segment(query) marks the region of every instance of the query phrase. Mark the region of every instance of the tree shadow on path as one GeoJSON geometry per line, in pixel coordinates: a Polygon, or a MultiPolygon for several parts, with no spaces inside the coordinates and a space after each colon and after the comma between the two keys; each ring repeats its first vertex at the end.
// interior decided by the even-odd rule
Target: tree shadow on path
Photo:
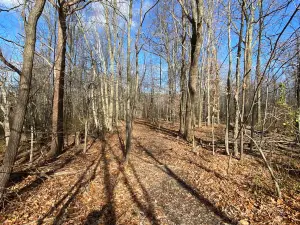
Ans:
{"type": "Polygon", "coordinates": [[[67,192],[67,193],[62,196],[38,221],[37,224],[40,225],[44,223],[44,220],[57,210],[58,210],[55,217],[53,221],[53,224],[60,224],[60,223],[64,216],[67,208],[68,208],[75,198],[79,193],[82,187],[83,187],[89,184],[95,177],[96,171],[101,161],[102,156],[100,154],[98,157],[91,162],[73,185],[67,192]]]}
{"type": "Polygon", "coordinates": [[[100,223],[103,224],[108,225],[112,225],[116,224],[116,214],[115,210],[114,191],[115,188],[117,183],[117,178],[111,174],[110,169],[110,165],[111,163],[109,158],[108,157],[108,150],[110,150],[110,146],[107,143],[107,141],[104,141],[101,151],[101,153],[103,157],[103,162],[104,182],[106,198],[106,204],[103,206],[98,210],[93,210],[93,211],[89,213],[84,224],[87,225],[95,224],[95,225],[100,223]]]}
{"type": "Polygon", "coordinates": [[[216,215],[221,218],[224,222],[228,223],[232,223],[233,221],[224,213],[219,209],[215,206],[207,199],[205,197],[189,184],[181,178],[171,169],[165,164],[164,164],[157,159],[152,152],[143,146],[138,141],[137,146],[140,148],[151,158],[157,163],[156,167],[160,169],[162,171],[167,174],[172,178],[183,188],[187,191],[193,196],[200,202],[216,215]]]}

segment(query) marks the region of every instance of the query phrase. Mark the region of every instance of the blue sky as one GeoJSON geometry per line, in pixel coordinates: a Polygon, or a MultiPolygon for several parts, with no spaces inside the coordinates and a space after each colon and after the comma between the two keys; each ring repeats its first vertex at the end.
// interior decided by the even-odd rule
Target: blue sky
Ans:
{"type": "MultiPolygon", "coordinates": [[[[268,38],[274,38],[281,30],[294,10],[296,5],[299,4],[300,0],[295,0],[284,10],[280,12],[280,16],[272,16],[266,20],[266,26],[264,40],[263,63],[269,56],[268,38]]],[[[10,12],[0,12],[0,36],[4,38],[12,40],[22,44],[23,24],[22,24],[19,12],[12,11],[10,12]]],[[[218,59],[220,63],[225,61],[221,70],[221,74],[226,75],[228,67],[227,61],[225,60],[228,54],[227,44],[226,29],[225,34],[220,40],[218,54],[218,59]]],[[[0,47],[6,56],[13,61],[21,61],[20,49],[11,44],[7,43],[0,39],[0,47]]],[[[147,64],[151,61],[154,65],[154,72],[156,73],[156,77],[159,76],[158,71],[160,58],[155,55],[144,51],[142,51],[140,55],[140,64],[144,64],[145,59],[147,64]]],[[[283,41],[288,38],[295,29],[299,28],[300,17],[298,13],[282,37],[280,41],[283,41]]],[[[153,27],[151,27],[152,21],[155,17],[156,8],[154,8],[147,16],[143,26],[143,33],[148,34],[152,31],[153,27]]],[[[132,30],[133,39],[138,26],[140,1],[134,1],[134,20],[132,30]]],[[[17,4],[18,0],[0,0],[0,7],[3,8],[17,4]]],[[[216,29],[220,29],[220,27],[225,26],[226,28],[226,20],[223,15],[220,15],[220,20],[216,25],[216,29]]],[[[154,4],[155,0],[145,0],[143,9],[144,13],[148,8],[154,4]]],[[[167,77],[167,65],[164,60],[162,62],[165,81],[167,77]]],[[[237,42],[237,35],[232,31],[232,46],[235,46],[237,42]]],[[[254,64],[257,45],[257,41],[254,41],[253,48],[254,55],[253,60],[253,66],[254,64]]],[[[234,13],[235,17],[234,22],[236,27],[239,27],[238,13],[234,13]]],[[[232,67],[234,72],[234,66],[236,55],[235,49],[232,53],[233,63],[232,67]]],[[[126,3],[121,8],[122,13],[126,14],[126,3]]],[[[266,1],[265,9],[268,5],[268,3],[274,1],[268,0],[266,1]]],[[[40,19],[39,23],[41,28],[44,21],[40,19]]],[[[254,32],[254,36],[256,36],[256,32],[254,32]]],[[[159,5],[155,7],[161,7],[159,5]]]]}

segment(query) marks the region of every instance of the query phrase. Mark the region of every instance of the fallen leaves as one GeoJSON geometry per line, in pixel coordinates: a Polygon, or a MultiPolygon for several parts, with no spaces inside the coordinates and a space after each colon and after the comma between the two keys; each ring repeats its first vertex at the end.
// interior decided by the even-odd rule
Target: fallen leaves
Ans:
{"type": "MultiPolygon", "coordinates": [[[[106,148],[102,149],[102,144],[99,140],[91,147],[86,155],[77,154],[71,149],[65,153],[56,161],[42,168],[48,176],[29,175],[20,182],[11,186],[9,192],[14,196],[0,214],[0,224],[34,224],[54,207],[55,209],[43,220],[45,224],[50,224],[61,214],[59,221],[63,224],[83,224],[90,219],[100,224],[106,221],[114,221],[118,224],[150,224],[155,221],[160,224],[180,224],[182,220],[186,220],[186,224],[207,224],[227,218],[234,222],[242,225],[267,223],[274,224],[297,224],[300,220],[300,195],[296,188],[289,188],[298,186],[296,178],[282,175],[281,180],[284,185],[283,194],[283,199],[276,200],[273,194],[273,185],[266,169],[255,156],[246,155],[242,162],[232,158],[229,174],[227,174],[228,162],[228,157],[220,153],[213,155],[208,144],[208,149],[197,146],[197,155],[191,151],[191,146],[174,134],[177,129],[176,124],[162,124],[163,130],[157,129],[150,129],[148,125],[136,123],[133,133],[132,152],[128,166],[124,169],[119,169],[123,157],[117,133],[108,136],[106,148]],[[86,168],[100,153],[102,157],[95,171],[95,176],[90,177],[94,167],[90,168],[79,185],[78,189],[72,189],[86,168]],[[59,202],[63,195],[69,196],[64,200],[59,202]]],[[[204,127],[195,133],[205,141],[210,141],[211,130],[204,127]]],[[[216,128],[216,138],[222,138],[222,126],[216,128]]],[[[121,137],[124,131],[121,127],[121,137]]],[[[296,161],[292,165],[298,165],[296,161]]]]}

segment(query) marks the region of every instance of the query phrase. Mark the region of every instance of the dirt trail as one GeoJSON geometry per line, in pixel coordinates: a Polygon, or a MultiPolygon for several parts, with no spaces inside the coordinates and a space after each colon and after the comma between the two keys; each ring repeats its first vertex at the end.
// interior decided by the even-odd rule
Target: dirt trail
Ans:
{"type": "Polygon", "coordinates": [[[233,224],[244,218],[254,224],[269,220],[271,224],[284,224],[282,216],[286,212],[292,213],[297,218],[297,210],[272,200],[272,184],[263,165],[247,156],[242,162],[232,159],[231,173],[227,175],[227,156],[220,154],[212,155],[210,150],[199,148],[197,154],[191,151],[191,147],[172,130],[165,127],[157,128],[143,121],[137,121],[134,126],[132,150],[129,162],[125,170],[122,166],[124,155],[124,129],[120,128],[118,132],[108,135],[106,141],[98,140],[90,146],[86,155],[82,154],[82,148],[71,148],[54,161],[32,172],[39,173],[25,176],[9,188],[9,201],[5,207],[0,213],[0,224],[125,224],[229,224],[233,224]],[[267,182],[258,187],[253,185],[254,178],[258,177],[267,182]],[[253,194],[252,190],[262,190],[259,195],[253,194]]]}
{"type": "Polygon", "coordinates": [[[159,132],[145,125],[140,124],[135,127],[134,136],[134,143],[137,148],[131,159],[134,166],[139,167],[140,168],[136,171],[139,177],[143,177],[144,182],[150,180],[152,182],[147,182],[145,187],[149,192],[152,199],[163,211],[167,224],[223,224],[224,220],[228,223],[228,219],[223,217],[219,211],[211,206],[212,205],[178,175],[182,169],[164,158],[172,148],[175,142],[177,146],[175,148],[186,148],[186,142],[178,143],[177,137],[167,134],[159,132]]]}
{"type": "Polygon", "coordinates": [[[0,215],[0,222],[4,224],[126,224],[222,224],[224,218],[207,203],[205,199],[176,174],[176,165],[164,161],[163,156],[167,154],[170,142],[176,141],[179,147],[187,145],[183,142],[178,144],[176,137],[171,137],[167,134],[160,133],[143,124],[136,124],[133,134],[133,149],[129,164],[125,170],[121,168],[122,156],[122,138],[121,131],[108,137],[106,142],[96,141],[89,150],[87,155],[79,154],[77,150],[71,149],[53,163],[38,169],[44,171],[41,176],[30,175],[11,189],[10,201],[0,215]]]}

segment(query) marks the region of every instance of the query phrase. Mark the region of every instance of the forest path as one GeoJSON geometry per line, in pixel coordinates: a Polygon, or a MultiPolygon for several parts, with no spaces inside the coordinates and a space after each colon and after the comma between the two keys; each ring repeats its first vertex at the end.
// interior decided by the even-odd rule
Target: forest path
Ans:
{"type": "MultiPolygon", "coordinates": [[[[141,121],[140,123],[136,123],[133,132],[133,140],[134,150],[131,156],[130,170],[134,171],[137,180],[149,197],[149,205],[155,205],[158,210],[162,210],[162,221],[156,220],[154,224],[224,224],[224,221],[228,222],[228,219],[223,216],[214,206],[190,185],[179,175],[186,168],[182,168],[174,162],[167,159],[179,157],[173,149],[179,150],[189,148],[183,140],[178,139],[177,134],[173,131],[162,128],[158,129],[147,123],[141,121]]],[[[187,151],[187,154],[194,155],[194,153],[187,151]]]]}
{"type": "MultiPolygon", "coordinates": [[[[86,154],[82,153],[83,146],[70,147],[56,159],[34,169],[20,171],[13,175],[18,175],[18,179],[12,179],[8,191],[8,198],[5,206],[0,212],[0,224],[82,224],[86,225],[111,224],[133,225],[152,224],[235,224],[241,220],[255,224],[268,220],[272,224],[299,224],[288,217],[282,218],[282,212],[288,213],[297,219],[299,215],[297,195],[294,200],[290,198],[289,202],[275,201],[272,181],[266,168],[256,156],[246,155],[242,162],[233,158],[229,161],[222,148],[215,146],[216,154],[212,154],[209,138],[210,130],[204,127],[197,132],[197,138],[201,138],[206,147],[198,146],[193,153],[191,145],[178,136],[177,127],[169,123],[163,123],[163,126],[156,126],[144,121],[135,121],[133,130],[132,149],[127,167],[123,168],[125,130],[122,124],[118,130],[106,136],[106,141],[89,142],[89,147],[86,154]]],[[[221,141],[222,135],[222,126],[217,135],[221,141]]]]}
{"type": "MultiPolygon", "coordinates": [[[[143,121],[134,123],[132,150],[127,168],[123,169],[124,147],[124,130],[123,126],[116,132],[107,136],[106,141],[97,141],[91,144],[86,155],[82,153],[82,146],[70,148],[56,160],[36,169],[39,175],[29,175],[20,182],[11,187],[11,199],[5,208],[0,214],[0,223],[5,224],[196,224],[222,224],[229,221],[216,207],[182,177],[184,173],[191,174],[192,170],[186,156],[192,159],[195,155],[185,141],[177,137],[176,132],[162,128],[158,129],[143,121]]],[[[202,176],[201,172],[196,172],[202,176]]]]}

